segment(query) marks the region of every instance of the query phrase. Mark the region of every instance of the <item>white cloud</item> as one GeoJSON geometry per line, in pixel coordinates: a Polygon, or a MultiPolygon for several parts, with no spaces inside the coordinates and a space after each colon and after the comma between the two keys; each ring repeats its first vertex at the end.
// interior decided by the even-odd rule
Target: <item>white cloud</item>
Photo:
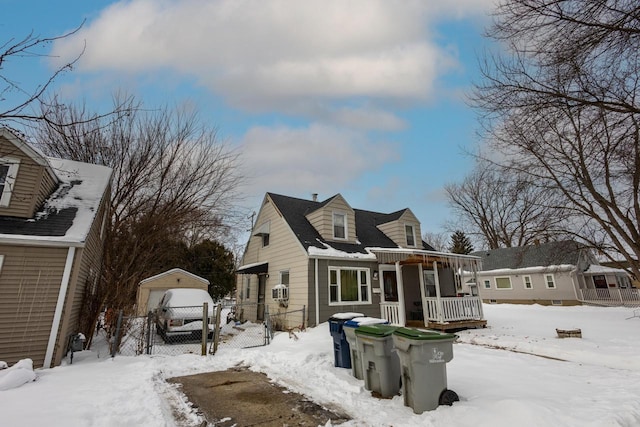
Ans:
{"type": "Polygon", "coordinates": [[[301,128],[280,127],[276,128],[254,127],[246,133],[239,145],[244,172],[248,178],[253,194],[263,194],[268,191],[290,194],[308,195],[314,192],[335,194],[336,189],[342,189],[359,176],[368,171],[374,170],[386,163],[398,161],[398,155],[394,143],[369,141],[362,133],[316,124],[307,127],[301,128]]]}
{"type": "Polygon", "coordinates": [[[370,97],[389,100],[423,100],[431,97],[435,79],[445,70],[456,64],[456,58],[449,49],[437,45],[431,38],[431,26],[437,19],[474,15],[486,10],[490,1],[464,0],[441,2],[410,0],[228,0],[133,0],[112,4],[74,36],[56,42],[52,54],[63,59],[76,55],[86,41],[86,50],[78,65],[80,71],[101,71],[105,69],[133,73],[146,73],[159,69],[168,69],[194,77],[210,90],[225,97],[231,104],[244,109],[258,110],[274,108],[284,109],[311,97],[330,101],[358,97],[370,97]]]}

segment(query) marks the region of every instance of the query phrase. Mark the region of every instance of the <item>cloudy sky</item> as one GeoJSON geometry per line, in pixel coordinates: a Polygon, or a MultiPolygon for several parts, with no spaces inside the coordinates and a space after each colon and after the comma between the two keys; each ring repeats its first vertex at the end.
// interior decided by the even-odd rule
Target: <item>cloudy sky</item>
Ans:
{"type": "Polygon", "coordinates": [[[51,45],[50,57],[21,58],[20,62],[4,66],[27,85],[40,80],[57,65],[85,50],[75,69],[56,82],[55,90],[66,98],[102,105],[118,90],[136,94],[147,106],[187,103],[196,107],[209,125],[217,127],[220,137],[241,153],[248,183],[243,189],[250,209],[257,209],[265,191],[306,198],[317,192],[321,200],[340,192],[353,207],[389,213],[409,206],[422,222],[423,231],[440,231],[451,216],[442,189],[445,183],[460,180],[473,162],[463,154],[477,143],[475,114],[464,101],[472,81],[478,79],[477,58],[488,45],[481,35],[489,20],[493,0],[182,0],[141,0],[119,1],[97,0],[49,1],[1,0],[4,18],[0,24],[0,43],[34,33],[44,36],[59,35],[86,22],[76,34],[51,45]]]}

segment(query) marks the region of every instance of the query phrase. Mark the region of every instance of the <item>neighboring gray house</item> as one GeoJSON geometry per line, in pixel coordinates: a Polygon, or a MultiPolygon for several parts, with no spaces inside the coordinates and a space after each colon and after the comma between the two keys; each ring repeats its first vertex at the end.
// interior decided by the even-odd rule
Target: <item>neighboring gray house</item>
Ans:
{"type": "Polygon", "coordinates": [[[607,305],[640,305],[640,297],[636,288],[632,287],[629,274],[624,270],[601,266],[590,250],[573,241],[561,241],[535,245],[474,252],[473,254],[482,258],[483,271],[478,271],[476,280],[467,279],[467,284],[477,284],[480,296],[486,303],[515,303],[553,305],[576,305],[585,303],[607,305]]]}
{"type": "Polygon", "coordinates": [[[420,223],[410,209],[403,209],[389,214],[353,209],[339,193],[323,201],[302,199],[266,193],[237,273],[237,296],[243,318],[260,321],[265,319],[265,307],[272,315],[280,312],[280,319],[288,312],[304,308],[306,313],[305,325],[301,325],[299,314],[285,319],[284,327],[313,326],[325,321],[338,312],[359,312],[369,316],[384,318],[397,325],[412,324],[443,328],[484,326],[481,301],[477,296],[462,296],[462,277],[456,272],[477,270],[479,259],[475,257],[436,252],[422,241],[420,223]]]}
{"type": "Polygon", "coordinates": [[[0,130],[0,359],[12,364],[23,358],[32,358],[35,367],[48,367],[59,365],[66,352],[69,336],[77,333],[85,291],[91,291],[99,275],[103,248],[104,222],[109,201],[110,169],[106,167],[47,157],[28,145],[17,132],[4,128],[0,130]]]}

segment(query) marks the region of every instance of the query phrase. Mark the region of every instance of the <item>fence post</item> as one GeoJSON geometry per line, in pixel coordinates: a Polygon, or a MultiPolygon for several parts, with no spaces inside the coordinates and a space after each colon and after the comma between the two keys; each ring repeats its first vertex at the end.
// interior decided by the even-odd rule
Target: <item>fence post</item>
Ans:
{"type": "Polygon", "coordinates": [[[153,312],[149,310],[147,317],[147,328],[146,345],[146,349],[145,354],[150,355],[151,353],[151,336],[153,316],[153,312]]]}
{"type": "Polygon", "coordinates": [[[120,344],[120,336],[123,317],[123,311],[122,308],[119,312],[116,326],[115,337],[112,348],[111,353],[111,358],[115,357],[115,355],[120,344]]]}
{"type": "Polygon", "coordinates": [[[306,321],[306,305],[303,305],[302,312],[302,328],[300,329],[304,330],[306,329],[305,325],[306,321]]]}
{"type": "Polygon", "coordinates": [[[208,334],[208,303],[204,301],[203,305],[202,324],[201,349],[201,354],[202,356],[206,355],[206,346],[208,334]]]}
{"type": "Polygon", "coordinates": [[[221,318],[220,320],[221,315],[222,307],[219,302],[216,307],[215,319],[214,320],[213,343],[213,349],[211,354],[216,354],[219,342],[221,323],[221,318]]]}

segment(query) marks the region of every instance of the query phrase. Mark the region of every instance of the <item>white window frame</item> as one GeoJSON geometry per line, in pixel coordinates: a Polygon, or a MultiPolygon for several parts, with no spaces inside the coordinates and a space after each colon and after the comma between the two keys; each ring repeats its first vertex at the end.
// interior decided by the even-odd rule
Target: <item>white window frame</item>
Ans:
{"type": "Polygon", "coordinates": [[[348,220],[347,213],[342,211],[332,211],[332,234],[334,239],[341,240],[348,240],[348,220]],[[344,237],[336,236],[336,217],[339,216],[343,218],[343,223],[344,237]]]}
{"type": "Polygon", "coordinates": [[[415,247],[416,245],[416,234],[415,232],[416,228],[414,224],[405,223],[404,225],[405,229],[405,237],[406,243],[408,247],[415,247]],[[411,237],[414,243],[410,243],[408,238],[409,238],[408,228],[412,229],[411,230],[411,237]]]}
{"type": "Polygon", "coordinates": [[[20,162],[20,160],[16,158],[8,157],[0,158],[0,164],[4,165],[8,164],[9,166],[5,180],[3,191],[0,195],[0,207],[8,207],[10,203],[11,198],[14,189],[20,162]]]}
{"type": "Polygon", "coordinates": [[[330,306],[351,305],[368,305],[372,304],[371,281],[371,274],[369,268],[345,267],[329,267],[327,280],[328,288],[328,303],[330,306]],[[350,301],[341,301],[341,270],[357,271],[356,272],[358,283],[358,300],[350,301]],[[331,301],[331,289],[334,285],[337,289],[336,294],[338,301],[331,301]],[[336,276],[337,284],[331,284],[331,275],[332,271],[336,271],[336,276]],[[362,300],[362,291],[365,287],[368,300],[362,300]],[[365,273],[366,284],[361,282],[362,273],[365,273]]]}
{"type": "Polygon", "coordinates": [[[557,289],[557,284],[556,286],[555,278],[553,274],[546,274],[545,272],[544,277],[545,285],[547,289],[557,289]],[[549,286],[549,282],[550,283],[548,279],[550,276],[551,280],[552,286],[549,286]]]}
{"type": "Polygon", "coordinates": [[[533,285],[532,280],[530,275],[524,275],[523,278],[523,283],[524,289],[528,290],[532,290],[533,289],[533,285]],[[527,283],[530,286],[528,287],[527,288],[527,283]],[[528,282],[527,280],[528,278],[528,282]]]}
{"type": "Polygon", "coordinates": [[[511,277],[509,276],[499,276],[494,278],[495,289],[498,290],[502,291],[503,290],[511,290],[513,289],[513,285],[511,281],[511,277]],[[508,279],[510,287],[508,288],[502,287],[498,287],[498,279],[508,279]]]}
{"type": "Polygon", "coordinates": [[[244,275],[245,279],[245,287],[244,285],[245,293],[244,298],[245,300],[249,300],[250,299],[251,281],[251,275],[244,275]]]}
{"type": "Polygon", "coordinates": [[[484,289],[491,289],[491,281],[488,279],[484,279],[483,282],[484,289]]]}
{"type": "Polygon", "coordinates": [[[2,272],[2,268],[4,259],[4,255],[0,255],[0,273],[2,272]]]}
{"type": "Polygon", "coordinates": [[[279,273],[279,283],[282,284],[286,285],[288,288],[290,281],[290,270],[286,269],[288,270],[281,270],[279,273]],[[284,277],[286,277],[286,281],[285,282],[284,277]]]}

